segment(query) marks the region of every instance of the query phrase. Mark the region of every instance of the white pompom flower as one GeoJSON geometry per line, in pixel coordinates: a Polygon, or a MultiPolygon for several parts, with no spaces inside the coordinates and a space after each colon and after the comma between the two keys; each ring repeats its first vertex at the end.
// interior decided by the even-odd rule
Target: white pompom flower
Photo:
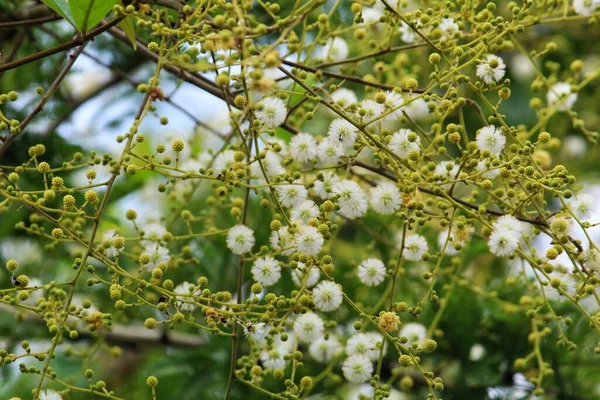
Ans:
{"type": "Polygon", "coordinates": [[[49,390],[45,390],[41,391],[38,397],[39,400],[62,400],[62,396],[57,392],[53,390],[47,389],[49,390]]]}
{"type": "Polygon", "coordinates": [[[499,57],[495,55],[487,55],[485,60],[477,65],[476,70],[476,75],[481,79],[487,84],[491,84],[493,82],[499,82],[503,78],[505,74],[505,70],[506,66],[503,60],[499,57]]]}
{"type": "Polygon", "coordinates": [[[201,293],[198,291],[194,291],[195,285],[189,282],[185,281],[174,288],[173,292],[178,295],[177,302],[177,307],[182,311],[187,312],[191,312],[195,310],[197,306],[193,300],[190,296],[197,296],[201,293]]]}
{"type": "Polygon", "coordinates": [[[313,218],[317,218],[319,215],[319,209],[317,205],[311,200],[304,200],[303,202],[292,208],[290,213],[290,217],[292,221],[298,221],[304,224],[308,224],[309,220],[313,218]]]}
{"type": "Polygon", "coordinates": [[[370,199],[372,207],[378,214],[389,215],[395,213],[400,208],[402,201],[401,193],[396,185],[388,182],[384,182],[371,189],[370,194],[371,194],[370,199]]]}
{"type": "Polygon", "coordinates": [[[344,153],[342,148],[339,142],[332,141],[330,137],[324,139],[318,144],[317,151],[317,156],[321,164],[325,166],[337,165],[344,153]]]}
{"type": "Polygon", "coordinates": [[[414,343],[421,345],[427,338],[427,328],[423,325],[419,323],[414,322],[410,322],[403,325],[399,333],[399,337],[407,337],[408,341],[405,346],[410,346],[414,343]]]}
{"type": "Polygon", "coordinates": [[[520,235],[522,234],[523,230],[523,225],[521,221],[511,215],[506,215],[499,217],[492,225],[495,230],[506,231],[520,235]]]}
{"type": "Polygon", "coordinates": [[[597,208],[593,197],[589,195],[585,194],[579,194],[570,202],[569,207],[571,211],[577,218],[582,219],[587,219],[597,208]]]}
{"type": "Polygon", "coordinates": [[[321,250],[324,243],[324,239],[320,232],[315,227],[308,225],[300,226],[295,237],[296,247],[297,245],[298,250],[310,256],[318,254],[321,250]]]}
{"type": "Polygon", "coordinates": [[[272,257],[266,256],[257,259],[253,264],[251,271],[254,280],[262,285],[262,286],[267,287],[271,286],[277,283],[281,276],[281,268],[278,261],[272,257]]]}
{"type": "Polygon", "coordinates": [[[361,112],[359,113],[357,110],[356,118],[361,119],[366,122],[368,122],[382,115],[385,109],[385,106],[376,102],[376,101],[369,99],[364,99],[360,104],[360,108],[361,112]]]}
{"type": "Polygon", "coordinates": [[[287,362],[284,357],[290,353],[285,346],[278,346],[269,351],[265,350],[261,352],[261,361],[264,367],[272,369],[282,369],[286,367],[287,362]]]}
{"type": "Polygon", "coordinates": [[[367,381],[371,378],[373,371],[373,366],[371,361],[367,358],[361,355],[352,355],[343,362],[342,369],[344,377],[350,382],[355,383],[363,383],[367,381]]]}
{"type": "Polygon", "coordinates": [[[339,118],[332,121],[329,126],[328,131],[328,135],[330,139],[333,143],[338,143],[344,147],[349,147],[353,145],[358,135],[358,129],[353,124],[343,119],[339,118]]]}
{"type": "Polygon", "coordinates": [[[358,277],[361,282],[362,283],[367,286],[377,286],[383,282],[385,278],[386,273],[386,269],[384,264],[381,260],[374,258],[368,258],[360,263],[358,267],[358,277]]]}
{"type": "Polygon", "coordinates": [[[502,131],[494,126],[490,125],[480,129],[476,137],[476,143],[478,147],[481,151],[487,150],[493,155],[497,155],[503,150],[506,143],[506,138],[502,131]]]}
{"type": "Polygon", "coordinates": [[[329,363],[336,356],[342,352],[343,348],[339,340],[332,335],[331,334],[328,338],[322,337],[310,343],[308,351],[310,356],[316,361],[320,363],[329,363]]]}
{"type": "Polygon", "coordinates": [[[367,211],[368,206],[367,197],[363,192],[363,191],[358,183],[352,180],[342,180],[335,183],[332,188],[333,193],[339,196],[338,201],[340,208],[339,213],[350,219],[355,219],[363,216],[367,211]]]}
{"type": "Polygon", "coordinates": [[[442,32],[442,39],[448,39],[453,38],[454,34],[459,31],[459,27],[457,23],[455,22],[453,18],[443,18],[441,22],[439,23],[438,27],[442,32]]]}
{"type": "Polygon", "coordinates": [[[270,243],[272,248],[276,251],[280,251],[282,255],[291,255],[296,249],[295,236],[289,232],[288,226],[284,226],[277,230],[278,231],[273,231],[270,236],[270,243]]]}
{"type": "Polygon", "coordinates": [[[340,61],[346,59],[349,53],[349,49],[348,45],[345,40],[339,37],[335,37],[329,39],[324,46],[320,47],[315,53],[315,57],[325,60],[340,61]]]}
{"type": "Polygon", "coordinates": [[[547,94],[547,102],[550,107],[556,108],[560,111],[567,111],[573,107],[578,97],[577,93],[572,93],[572,87],[569,83],[563,82],[558,82],[552,86],[549,90],[547,94]]]}
{"type": "Polygon", "coordinates": [[[325,312],[330,312],[336,310],[341,304],[343,300],[342,290],[338,284],[330,281],[322,281],[312,290],[315,307],[319,310],[325,312]]]}
{"type": "Polygon", "coordinates": [[[290,143],[289,148],[290,153],[293,158],[298,161],[304,163],[308,162],[316,158],[317,154],[317,145],[316,141],[313,136],[307,133],[299,133],[293,137],[290,143]]]}
{"type": "Polygon", "coordinates": [[[499,230],[494,230],[490,236],[488,241],[488,245],[492,253],[500,257],[509,256],[513,255],[519,246],[519,242],[520,238],[515,232],[504,229],[499,230]]]}
{"type": "Polygon", "coordinates": [[[389,112],[384,119],[389,121],[392,120],[397,120],[403,116],[403,110],[402,106],[404,103],[404,99],[401,94],[393,91],[385,91],[386,99],[384,104],[386,112],[389,112]]]}
{"type": "Polygon", "coordinates": [[[321,276],[320,271],[317,267],[312,267],[308,270],[304,263],[298,261],[298,268],[290,270],[292,280],[297,287],[301,287],[303,283],[306,288],[311,288],[315,286],[319,281],[321,276]],[[305,275],[308,273],[308,276],[305,275]]]}
{"type": "Polygon", "coordinates": [[[226,242],[228,247],[234,254],[241,255],[250,251],[255,243],[254,233],[253,230],[244,225],[237,225],[229,229],[226,242]]]}
{"type": "Polygon", "coordinates": [[[331,93],[331,98],[335,104],[339,105],[340,107],[345,108],[352,104],[357,103],[358,99],[354,91],[346,88],[339,88],[331,93]]]}
{"type": "Polygon", "coordinates": [[[262,107],[258,110],[255,113],[256,118],[262,123],[264,128],[269,129],[279,126],[284,122],[287,114],[287,110],[284,102],[280,99],[276,97],[271,96],[263,99],[260,103],[262,107]]]}
{"type": "Polygon", "coordinates": [[[424,253],[428,251],[428,244],[426,240],[422,235],[418,234],[411,234],[406,236],[404,243],[404,250],[403,254],[404,258],[410,261],[420,261],[424,253]]]}
{"type": "Polygon", "coordinates": [[[377,360],[380,353],[380,349],[377,345],[381,340],[380,336],[378,336],[362,333],[357,333],[349,338],[346,344],[345,350],[348,355],[360,355],[365,357],[370,360],[377,360]]]}
{"type": "Polygon", "coordinates": [[[390,148],[394,154],[401,158],[406,158],[411,151],[420,151],[420,138],[414,132],[409,129],[400,129],[399,131],[393,134],[389,143],[390,148]],[[415,141],[410,139],[415,138],[415,141]]]}
{"type": "Polygon", "coordinates": [[[294,322],[293,327],[294,332],[301,343],[309,343],[315,341],[323,336],[324,330],[324,322],[319,316],[309,311],[308,313],[298,316],[294,322]]]}
{"type": "Polygon", "coordinates": [[[573,0],[573,8],[575,13],[579,15],[588,16],[592,15],[596,10],[600,4],[600,0],[573,0]]]}
{"type": "Polygon", "coordinates": [[[302,183],[296,181],[291,184],[279,185],[276,188],[281,204],[286,207],[293,207],[303,202],[308,196],[308,191],[302,183]]]}

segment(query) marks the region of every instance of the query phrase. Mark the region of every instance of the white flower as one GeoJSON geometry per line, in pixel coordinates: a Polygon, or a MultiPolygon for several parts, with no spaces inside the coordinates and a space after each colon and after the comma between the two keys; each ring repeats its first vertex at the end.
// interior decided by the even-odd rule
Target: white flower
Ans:
{"type": "Polygon", "coordinates": [[[597,8],[600,4],[600,0],[573,0],[573,8],[576,14],[585,16],[589,16],[595,12],[597,8]]]}
{"type": "Polygon", "coordinates": [[[343,150],[339,143],[339,142],[332,141],[330,137],[324,139],[318,144],[317,153],[319,161],[323,165],[334,165],[338,164],[340,157],[343,156],[343,150]]]}
{"type": "Polygon", "coordinates": [[[352,90],[345,88],[339,88],[331,93],[331,98],[335,104],[339,105],[343,108],[345,108],[352,104],[356,103],[358,100],[356,94],[352,90]]]}
{"type": "Polygon", "coordinates": [[[413,29],[407,24],[403,22],[400,22],[399,31],[401,35],[400,37],[403,42],[408,43],[414,43],[416,38],[416,35],[413,29]]]}
{"type": "Polygon", "coordinates": [[[430,114],[428,107],[427,102],[421,98],[416,98],[409,103],[404,106],[404,110],[410,118],[417,120],[425,117],[430,114]]]}
{"type": "Polygon", "coordinates": [[[330,281],[322,281],[312,290],[315,306],[319,311],[328,312],[336,310],[341,305],[343,298],[341,289],[339,285],[330,281]]]}
{"type": "Polygon", "coordinates": [[[294,252],[296,248],[294,235],[290,234],[287,226],[282,226],[279,230],[271,232],[270,239],[270,243],[272,247],[275,251],[281,251],[281,255],[290,255],[294,252]]]}
{"type": "Polygon", "coordinates": [[[594,247],[590,245],[590,247],[586,250],[584,254],[585,266],[588,268],[593,269],[597,271],[600,271],[600,251],[599,251],[594,247]]]}
{"type": "Polygon", "coordinates": [[[390,148],[394,154],[401,158],[406,158],[411,151],[420,151],[420,139],[414,132],[409,129],[400,129],[399,131],[393,134],[389,143],[390,148]],[[415,135],[417,140],[411,141],[409,140],[409,136],[415,135]]]}
{"type": "Polygon", "coordinates": [[[383,282],[385,278],[386,273],[386,269],[384,264],[381,260],[374,258],[370,258],[361,262],[358,267],[358,277],[360,281],[364,284],[368,286],[376,286],[383,282]]]}
{"type": "Polygon", "coordinates": [[[255,243],[254,233],[253,230],[244,225],[237,225],[229,229],[227,236],[227,246],[234,254],[241,255],[250,251],[255,243]]]}
{"type": "Polygon", "coordinates": [[[388,182],[384,182],[371,189],[371,197],[370,195],[371,204],[376,212],[385,215],[389,215],[397,211],[402,203],[402,200],[400,191],[396,185],[388,182]]]}
{"type": "Polygon", "coordinates": [[[500,129],[499,129],[494,126],[490,125],[480,129],[476,137],[476,143],[478,147],[481,151],[488,150],[492,155],[496,155],[500,153],[503,149],[506,142],[506,138],[500,129]]]}
{"type": "Polygon", "coordinates": [[[453,37],[455,32],[459,32],[459,27],[457,23],[451,18],[443,18],[441,22],[440,22],[438,26],[441,31],[442,31],[443,35],[442,34],[442,39],[449,39],[453,37]]]}
{"type": "Polygon", "coordinates": [[[298,316],[294,322],[293,328],[294,332],[297,336],[298,340],[303,343],[309,343],[315,341],[323,336],[324,328],[324,324],[321,318],[317,315],[309,311],[308,313],[298,316]]]}
{"type": "Polygon", "coordinates": [[[123,248],[119,243],[121,240],[124,244],[124,239],[120,236],[117,233],[114,229],[108,229],[103,235],[102,239],[102,243],[105,249],[107,257],[113,258],[117,256],[123,248]]]}
{"type": "Polygon", "coordinates": [[[506,231],[520,235],[522,234],[523,230],[523,226],[521,222],[516,218],[511,215],[506,214],[500,217],[492,224],[494,229],[497,230],[506,231]]]}
{"type": "Polygon", "coordinates": [[[262,123],[264,128],[271,129],[280,125],[284,122],[287,114],[287,110],[284,102],[280,99],[276,97],[271,96],[263,99],[260,103],[262,105],[262,109],[256,110],[255,115],[258,120],[262,123]]]}
{"type": "Polygon", "coordinates": [[[293,137],[290,143],[290,153],[292,157],[296,160],[300,162],[307,162],[315,158],[317,154],[317,145],[316,141],[313,136],[307,133],[299,133],[293,137]]]}
{"type": "Polygon", "coordinates": [[[57,392],[53,390],[45,390],[41,391],[38,397],[39,400],[62,400],[62,396],[57,392]]]}
{"type": "Polygon", "coordinates": [[[485,355],[486,352],[484,346],[480,344],[474,344],[471,348],[469,352],[469,359],[472,361],[478,361],[482,359],[485,355]]]}
{"type": "Polygon", "coordinates": [[[281,164],[282,160],[278,154],[271,151],[267,151],[264,159],[261,159],[260,162],[253,162],[250,167],[251,175],[258,178],[260,182],[265,183],[264,174],[266,173],[268,179],[270,179],[277,175],[285,174],[286,170],[281,164]],[[262,163],[262,169],[260,163],[262,163]]]}
{"type": "Polygon", "coordinates": [[[454,179],[458,176],[459,170],[459,166],[451,161],[441,161],[436,167],[434,171],[435,176],[439,178],[454,179]],[[449,165],[452,169],[448,170],[447,166],[448,168],[449,165]]]}
{"type": "Polygon", "coordinates": [[[321,250],[323,246],[324,242],[324,238],[315,227],[309,225],[305,225],[298,228],[298,232],[295,237],[296,247],[297,245],[298,250],[310,256],[318,254],[321,250]]]}
{"type": "Polygon", "coordinates": [[[399,337],[405,337],[408,339],[407,346],[411,346],[413,343],[417,343],[420,347],[427,338],[427,330],[425,326],[419,323],[410,322],[403,325],[399,333],[399,337]]]}
{"type": "MultiPolygon", "coordinates": [[[[295,285],[298,287],[302,286],[302,282],[304,281],[306,273],[306,268],[304,263],[298,262],[298,268],[290,270],[292,279],[295,285]]],[[[305,287],[307,288],[311,288],[316,285],[320,278],[320,270],[315,267],[311,267],[306,278],[305,287]]]]}
{"type": "Polygon", "coordinates": [[[566,273],[562,273],[558,271],[555,271],[549,274],[550,279],[548,283],[547,289],[545,289],[546,296],[551,300],[558,301],[562,301],[566,299],[565,294],[572,295],[575,293],[576,287],[576,282],[570,274],[566,273]]]}
{"type": "Polygon", "coordinates": [[[291,209],[290,216],[292,221],[299,221],[303,224],[308,224],[310,219],[315,218],[319,216],[319,209],[317,205],[311,200],[306,200],[291,209]]]}
{"type": "Polygon", "coordinates": [[[453,245],[454,241],[451,234],[450,230],[445,230],[440,232],[439,231],[438,240],[438,246],[441,252],[445,245],[444,255],[454,255],[458,254],[458,252],[453,245]]]}
{"type": "Polygon", "coordinates": [[[263,365],[267,368],[274,369],[282,369],[286,367],[287,361],[283,358],[289,353],[286,347],[282,346],[278,346],[269,351],[261,351],[261,361],[263,365]]]}
{"type": "Polygon", "coordinates": [[[393,91],[385,91],[386,99],[384,105],[387,112],[392,111],[383,119],[388,120],[394,120],[398,119],[403,116],[403,110],[401,106],[404,104],[404,99],[401,94],[393,91]]]}
{"type": "Polygon", "coordinates": [[[325,60],[330,59],[334,61],[340,61],[346,59],[349,53],[349,49],[347,44],[345,40],[339,37],[335,37],[329,39],[326,44],[318,49],[315,53],[315,57],[325,60]]]}
{"type": "Polygon", "coordinates": [[[258,323],[248,324],[243,327],[244,333],[245,338],[250,339],[259,344],[265,344],[266,340],[265,335],[269,332],[265,323],[260,322],[258,323]]]}
{"type": "Polygon", "coordinates": [[[177,306],[181,311],[188,312],[192,312],[197,307],[195,303],[194,305],[193,299],[188,296],[192,295],[196,296],[201,293],[198,291],[192,293],[191,288],[193,291],[194,285],[186,281],[175,287],[173,292],[177,295],[179,295],[177,302],[177,306]]]}
{"type": "Polygon", "coordinates": [[[567,218],[561,215],[557,215],[549,219],[549,225],[551,233],[558,237],[562,237],[570,235],[572,228],[572,218],[567,218]]]}
{"type": "Polygon", "coordinates": [[[291,184],[281,185],[277,186],[276,188],[281,204],[286,207],[292,207],[297,205],[301,203],[306,199],[308,195],[308,191],[303,184],[296,181],[291,184]]]}
{"type": "Polygon", "coordinates": [[[476,170],[481,173],[481,177],[488,179],[494,179],[498,176],[500,172],[499,168],[492,167],[490,163],[490,165],[488,165],[488,160],[480,160],[476,166],[476,170]]]}
{"type": "Polygon", "coordinates": [[[385,106],[376,102],[376,101],[369,99],[365,99],[360,104],[360,109],[364,110],[364,115],[360,114],[357,111],[356,117],[360,119],[361,117],[363,121],[370,121],[380,116],[384,112],[385,106]]]}
{"type": "Polygon", "coordinates": [[[547,101],[549,106],[556,108],[560,111],[565,111],[571,109],[574,105],[578,97],[577,93],[571,93],[572,88],[570,84],[565,82],[558,82],[552,86],[549,90],[547,94],[547,101]]]}
{"type": "Polygon", "coordinates": [[[253,277],[255,281],[261,284],[262,286],[267,287],[274,285],[280,279],[281,275],[281,268],[278,261],[272,257],[266,256],[257,259],[252,266],[251,271],[253,277]]]}
{"type": "Polygon", "coordinates": [[[342,351],[342,346],[338,339],[331,335],[328,338],[322,337],[310,343],[308,351],[311,357],[316,361],[322,363],[327,363],[329,362],[342,351]]]}
{"type": "Polygon", "coordinates": [[[334,194],[339,196],[338,201],[340,208],[339,213],[350,219],[355,219],[362,216],[367,212],[368,204],[367,199],[358,183],[351,180],[342,180],[335,183],[332,188],[334,194]]]}
{"type": "Polygon", "coordinates": [[[514,232],[507,230],[494,230],[490,236],[488,241],[488,245],[492,253],[498,256],[512,256],[519,246],[520,235],[518,235],[514,232]]]}
{"type": "Polygon", "coordinates": [[[476,68],[476,75],[486,83],[489,84],[494,81],[499,82],[503,78],[505,74],[505,70],[506,66],[504,62],[500,57],[491,54],[486,56],[486,60],[478,64],[476,68]]]}
{"type": "Polygon", "coordinates": [[[586,219],[596,210],[596,206],[594,198],[592,196],[585,194],[579,194],[570,202],[569,207],[575,216],[580,219],[586,219]]]}
{"type": "Polygon", "coordinates": [[[339,181],[339,177],[334,173],[329,171],[323,173],[323,181],[317,180],[314,183],[314,189],[317,195],[322,199],[328,199],[331,195],[332,188],[335,183],[339,181]]]}
{"type": "Polygon", "coordinates": [[[371,378],[373,371],[373,365],[369,359],[361,355],[352,355],[345,360],[342,366],[343,375],[349,382],[356,383],[363,383],[367,381],[371,378]]]}
{"type": "Polygon", "coordinates": [[[161,240],[163,236],[167,231],[167,230],[162,224],[158,223],[147,223],[149,224],[144,224],[139,227],[144,233],[143,238],[147,239],[140,242],[145,245],[149,245],[157,241],[161,240]]]}
{"type": "Polygon", "coordinates": [[[147,254],[150,258],[150,262],[145,267],[150,271],[154,269],[161,263],[166,263],[170,260],[170,255],[169,250],[165,247],[161,246],[157,244],[148,244],[143,248],[142,254],[147,254]]]}
{"type": "Polygon", "coordinates": [[[333,143],[338,143],[344,147],[349,147],[353,145],[358,135],[358,130],[353,124],[343,119],[339,118],[334,120],[330,123],[328,131],[328,135],[330,139],[333,143]]]}
{"type": "Polygon", "coordinates": [[[406,236],[404,243],[404,250],[403,254],[404,258],[410,261],[420,261],[424,253],[428,251],[428,245],[426,239],[422,235],[416,234],[411,234],[406,236]]]}
{"type": "Polygon", "coordinates": [[[230,168],[235,162],[234,156],[236,152],[228,149],[221,152],[215,156],[213,164],[213,168],[216,173],[220,173],[230,168]]]}
{"type": "Polygon", "coordinates": [[[345,351],[350,356],[355,355],[359,355],[363,356],[372,361],[379,359],[380,350],[376,345],[382,340],[372,335],[368,335],[363,333],[357,333],[349,338],[346,344],[345,351]]]}

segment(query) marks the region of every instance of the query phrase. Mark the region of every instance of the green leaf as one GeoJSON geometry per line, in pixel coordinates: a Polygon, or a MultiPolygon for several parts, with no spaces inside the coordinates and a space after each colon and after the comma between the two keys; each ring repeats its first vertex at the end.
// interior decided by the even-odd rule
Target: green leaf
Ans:
{"type": "Polygon", "coordinates": [[[54,11],[58,14],[63,18],[68,21],[72,24],[74,24],[73,20],[67,0],[42,0],[43,3],[54,11]]]}
{"type": "Polygon", "coordinates": [[[137,50],[137,45],[135,31],[133,23],[133,18],[131,17],[127,17],[126,19],[122,20],[119,24],[119,25],[126,35],[130,41],[134,50],[137,50]]]}
{"type": "Polygon", "coordinates": [[[83,32],[99,23],[111,10],[118,0],[70,0],[68,4],[75,23],[78,29],[83,32]]]}

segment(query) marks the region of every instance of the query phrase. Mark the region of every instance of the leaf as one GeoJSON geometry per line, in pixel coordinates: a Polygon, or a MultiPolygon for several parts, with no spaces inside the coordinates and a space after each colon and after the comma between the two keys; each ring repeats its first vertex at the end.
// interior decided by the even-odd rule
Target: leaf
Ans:
{"type": "Polygon", "coordinates": [[[93,27],[99,23],[112,9],[118,0],[70,0],[68,4],[76,26],[80,31],[84,32],[89,28],[93,27]]]}
{"type": "Polygon", "coordinates": [[[126,35],[127,37],[130,41],[134,50],[137,50],[137,46],[136,37],[135,31],[133,23],[133,18],[131,17],[127,17],[126,19],[122,20],[119,24],[119,25],[126,35]]]}
{"type": "Polygon", "coordinates": [[[73,20],[67,0],[42,0],[43,3],[54,11],[58,14],[63,18],[72,24],[74,24],[73,20]]]}

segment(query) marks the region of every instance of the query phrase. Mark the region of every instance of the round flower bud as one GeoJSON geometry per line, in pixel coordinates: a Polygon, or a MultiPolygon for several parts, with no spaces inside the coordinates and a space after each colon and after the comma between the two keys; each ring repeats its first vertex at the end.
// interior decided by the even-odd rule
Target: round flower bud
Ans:
{"type": "Polygon", "coordinates": [[[245,106],[247,102],[245,96],[241,95],[237,95],[234,99],[234,103],[236,107],[241,108],[245,106]]]}
{"type": "Polygon", "coordinates": [[[378,92],[375,96],[374,98],[377,103],[380,104],[384,104],[386,101],[386,96],[384,92],[378,92]]]}
{"type": "Polygon", "coordinates": [[[429,55],[429,62],[432,64],[436,64],[440,63],[441,59],[441,58],[440,54],[437,53],[433,53],[429,55]]]}
{"type": "Polygon", "coordinates": [[[29,283],[29,278],[25,275],[19,275],[19,276],[15,278],[15,286],[17,286],[23,288],[27,287],[29,283]]]}
{"type": "Polygon", "coordinates": [[[148,329],[154,329],[156,325],[156,320],[153,318],[147,318],[144,323],[145,327],[148,329]]]}
{"type": "Polygon", "coordinates": [[[50,172],[50,165],[46,162],[41,162],[38,166],[38,171],[43,174],[50,172]]]}
{"type": "Polygon", "coordinates": [[[9,100],[14,102],[14,101],[18,100],[18,93],[14,91],[11,91],[7,93],[7,95],[9,100]]]}
{"type": "Polygon", "coordinates": [[[63,236],[63,230],[60,228],[54,228],[51,233],[53,237],[57,239],[61,239],[63,236]]]}
{"type": "Polygon", "coordinates": [[[156,387],[158,384],[158,379],[154,376],[149,376],[147,379],[146,384],[150,387],[156,387]]]}
{"type": "Polygon", "coordinates": [[[263,289],[261,284],[259,283],[254,283],[251,287],[251,289],[252,293],[257,294],[257,295],[261,293],[263,289]]]}
{"type": "Polygon", "coordinates": [[[11,259],[6,262],[6,267],[10,272],[14,272],[18,267],[18,264],[16,260],[12,259],[11,259]]]}
{"type": "Polygon", "coordinates": [[[122,300],[117,300],[119,301],[115,302],[115,309],[121,311],[125,309],[126,307],[126,303],[122,300]]]}
{"type": "Polygon", "coordinates": [[[305,377],[302,377],[300,383],[302,387],[308,388],[312,386],[312,378],[307,376],[303,376],[305,377]]]}
{"type": "Polygon", "coordinates": [[[92,180],[94,180],[96,178],[97,174],[95,170],[88,170],[86,173],[86,178],[91,181],[92,180]]]}
{"type": "Polygon", "coordinates": [[[404,86],[407,90],[412,91],[418,89],[418,82],[417,80],[413,78],[410,78],[405,81],[404,86]]]}
{"type": "Polygon", "coordinates": [[[431,339],[428,339],[424,341],[423,347],[428,351],[434,351],[437,347],[437,343],[435,340],[431,339]]]}
{"type": "Polygon", "coordinates": [[[541,132],[538,137],[538,140],[542,143],[547,143],[550,141],[551,137],[550,133],[546,132],[541,132]]]}
{"type": "Polygon", "coordinates": [[[159,45],[155,42],[149,42],[147,46],[149,51],[155,53],[159,51],[159,45]]]}
{"type": "Polygon", "coordinates": [[[173,316],[172,318],[174,322],[179,323],[181,323],[184,319],[185,318],[184,314],[180,312],[176,312],[173,316]]]}
{"type": "Polygon", "coordinates": [[[95,191],[90,189],[91,190],[86,191],[84,195],[85,200],[89,203],[93,205],[95,205],[99,203],[99,199],[98,195],[95,191]]]}
{"type": "Polygon", "coordinates": [[[281,221],[277,220],[272,220],[270,224],[270,229],[273,231],[278,231],[281,227],[282,226],[281,221]]]}
{"type": "Polygon", "coordinates": [[[404,354],[400,356],[398,361],[401,367],[408,367],[412,365],[413,364],[413,360],[412,359],[409,355],[404,354]]]}
{"type": "Polygon", "coordinates": [[[69,210],[74,207],[75,203],[75,198],[71,195],[65,195],[63,198],[63,205],[66,210],[69,210]]]}
{"type": "Polygon", "coordinates": [[[19,175],[17,173],[13,172],[9,174],[8,177],[9,182],[13,183],[14,184],[18,182],[19,180],[19,175]]]}
{"type": "Polygon", "coordinates": [[[176,139],[178,140],[173,141],[172,146],[173,151],[177,152],[181,152],[184,148],[184,143],[182,140],[176,139]]]}
{"type": "Polygon", "coordinates": [[[135,175],[137,171],[137,167],[135,165],[131,164],[127,166],[126,171],[128,175],[135,175]]]}
{"type": "Polygon", "coordinates": [[[126,218],[129,220],[135,220],[137,218],[137,214],[135,210],[131,209],[128,209],[126,212],[126,218]]]}

